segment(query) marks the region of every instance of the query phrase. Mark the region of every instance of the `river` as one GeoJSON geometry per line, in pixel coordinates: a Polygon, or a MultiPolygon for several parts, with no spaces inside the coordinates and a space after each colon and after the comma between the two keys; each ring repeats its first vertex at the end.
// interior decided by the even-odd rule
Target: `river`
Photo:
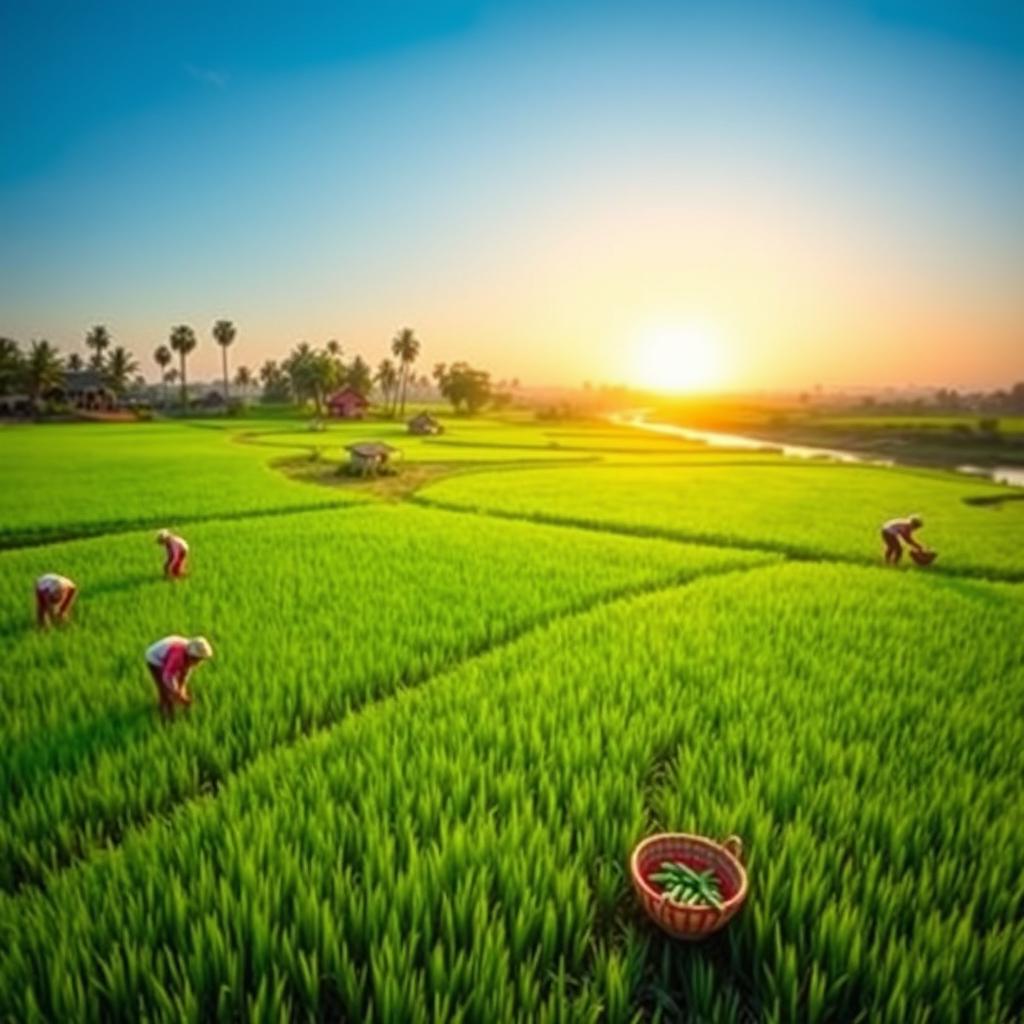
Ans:
{"type": "MultiPolygon", "coordinates": [[[[822,459],[839,462],[891,467],[899,463],[894,459],[872,457],[846,450],[806,445],[796,445],[722,432],[704,430],[650,421],[643,412],[613,414],[610,419],[617,424],[692,441],[702,442],[712,446],[755,451],[773,451],[789,457],[808,459],[822,459]]],[[[1017,467],[983,467],[962,465],[955,468],[957,472],[987,479],[993,482],[1018,487],[1024,487],[1024,469],[1017,467]]]]}

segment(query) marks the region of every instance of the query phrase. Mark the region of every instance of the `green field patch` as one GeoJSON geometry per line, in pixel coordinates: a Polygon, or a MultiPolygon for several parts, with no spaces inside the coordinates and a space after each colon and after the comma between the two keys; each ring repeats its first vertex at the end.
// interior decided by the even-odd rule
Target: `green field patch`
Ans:
{"type": "Polygon", "coordinates": [[[926,1006],[938,1021],[1010,1022],[1024,1001],[1024,807],[1024,718],[1007,712],[1024,700],[1024,665],[1019,656],[1024,606],[1013,600],[984,601],[921,577],[893,576],[854,567],[788,565],[707,580],[559,620],[397,699],[379,704],[304,744],[263,758],[222,790],[217,800],[193,805],[108,854],[54,879],[48,891],[0,901],[0,986],[4,1015],[18,1020],[241,1019],[624,1021],[662,1009],[663,1019],[905,1022],[926,1006]],[[659,828],[745,837],[751,882],[749,903],[721,937],[693,947],[670,943],[635,909],[624,867],[634,842],[659,828]]]}
{"type": "Polygon", "coordinates": [[[967,499],[1008,495],[1008,489],[933,472],[838,465],[812,465],[778,461],[761,466],[698,464],[650,467],[579,467],[557,474],[527,470],[497,478],[486,474],[464,475],[439,482],[420,492],[423,499],[439,504],[531,518],[714,543],[769,547],[798,556],[881,562],[880,526],[888,517],[921,513],[926,523],[920,540],[941,553],[936,568],[1016,579],[1024,577],[1024,503],[1014,502],[980,505],[967,499]]]}
{"type": "Polygon", "coordinates": [[[259,752],[335,721],[356,707],[428,678],[447,666],[565,613],[624,594],[734,567],[763,564],[773,557],[587,534],[374,503],[364,508],[195,526],[185,533],[192,547],[190,577],[176,584],[160,579],[162,553],[148,532],[0,554],[0,616],[7,680],[0,716],[0,804],[6,825],[0,838],[0,883],[5,889],[35,881],[155,812],[210,789],[259,752]],[[196,706],[169,729],[157,719],[154,689],[142,663],[145,646],[168,633],[207,635],[216,657],[196,672],[196,706]],[[32,628],[32,582],[45,571],[58,571],[78,581],[81,592],[71,625],[43,635],[32,628]]]}
{"type": "Polygon", "coordinates": [[[0,429],[0,477],[5,482],[0,492],[0,548],[128,529],[148,524],[163,525],[230,515],[338,504],[347,497],[303,487],[268,467],[268,452],[234,443],[229,432],[174,423],[127,424],[97,424],[34,426],[0,429]]]}

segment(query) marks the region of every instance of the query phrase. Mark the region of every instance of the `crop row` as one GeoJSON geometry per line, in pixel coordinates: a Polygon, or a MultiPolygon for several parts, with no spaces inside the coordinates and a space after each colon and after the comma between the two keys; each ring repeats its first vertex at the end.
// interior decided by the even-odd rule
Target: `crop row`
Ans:
{"type": "Polygon", "coordinates": [[[676,537],[715,544],[763,545],[797,555],[881,563],[880,524],[895,516],[920,513],[926,524],[918,539],[941,553],[936,567],[1021,580],[1024,576],[1024,503],[1008,501],[976,506],[963,501],[970,497],[1006,498],[1007,488],[952,479],[939,474],[864,467],[805,465],[770,461],[762,465],[694,465],[646,467],[579,467],[556,474],[530,468],[502,475],[500,488],[493,477],[485,473],[454,477],[429,486],[422,498],[442,505],[491,511],[541,520],[610,527],[643,535],[676,537]]]}
{"type": "Polygon", "coordinates": [[[4,429],[0,454],[0,548],[134,528],[172,518],[179,522],[232,514],[333,505],[352,499],[352,493],[308,487],[291,481],[267,465],[268,452],[233,442],[229,432],[170,424],[36,426],[4,429]]]}
{"type": "Polygon", "coordinates": [[[211,790],[240,765],[266,749],[336,721],[354,708],[435,674],[447,666],[560,614],[624,592],[681,581],[705,572],[765,563],[769,558],[665,543],[603,538],[582,532],[497,522],[405,507],[378,505],[340,512],[319,512],[196,526],[186,533],[192,545],[191,576],[177,584],[160,579],[161,552],[148,533],[0,554],[0,626],[6,638],[5,665],[9,680],[0,709],[0,805],[6,825],[0,838],[0,885],[7,890],[34,881],[107,840],[118,838],[127,826],[188,797],[211,790]],[[170,728],[161,725],[142,655],[147,645],[168,633],[209,637],[216,656],[196,672],[197,705],[170,728]],[[81,594],[69,627],[37,633],[31,619],[31,582],[43,571],[62,571],[80,583],[81,594]]]}
{"type": "Polygon", "coordinates": [[[627,1021],[639,1013],[700,1020],[1011,1022],[1024,1010],[1024,802],[1019,783],[1024,765],[1024,670],[1019,655],[1024,605],[1018,589],[846,568],[787,564],[603,606],[552,624],[292,748],[263,758],[224,787],[216,800],[193,805],[36,891],[0,901],[0,998],[12,1020],[430,1020],[627,1021]],[[749,854],[750,902],[722,936],[696,947],[678,946],[658,936],[634,909],[624,868],[631,845],[648,831],[662,828],[744,836],[749,854]]]}

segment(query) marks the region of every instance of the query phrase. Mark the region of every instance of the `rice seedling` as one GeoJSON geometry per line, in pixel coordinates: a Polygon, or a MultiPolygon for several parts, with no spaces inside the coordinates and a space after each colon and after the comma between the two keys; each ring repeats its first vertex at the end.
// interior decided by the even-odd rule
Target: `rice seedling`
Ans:
{"type": "Polygon", "coordinates": [[[213,792],[230,773],[262,751],[328,725],[366,703],[423,681],[452,663],[534,628],[550,617],[625,593],[686,580],[704,572],[761,564],[773,557],[626,539],[520,524],[482,522],[467,530],[466,517],[411,508],[371,507],[194,526],[187,535],[192,547],[189,578],[176,584],[160,579],[162,551],[148,532],[0,554],[0,621],[7,639],[6,664],[12,681],[0,710],[0,801],[6,823],[0,841],[0,885],[8,889],[41,880],[52,870],[123,834],[128,826],[194,795],[213,792]],[[196,673],[197,706],[170,730],[157,721],[153,689],[141,657],[150,642],[174,632],[211,638],[216,657],[196,673]],[[42,571],[55,565],[79,582],[82,595],[70,625],[47,635],[33,630],[29,613],[30,583],[42,571]]]}
{"type": "Polygon", "coordinates": [[[11,1019],[357,1019],[630,1020],[638,1013],[662,1019],[904,1021],[923,1008],[937,1021],[1011,1022],[1024,1004],[1024,840],[1021,833],[1024,723],[1008,711],[1024,693],[1019,647],[1024,608],[1019,589],[972,582],[938,587],[932,579],[845,566],[767,565],[554,618],[545,626],[301,743],[264,755],[221,787],[216,800],[193,802],[101,855],[0,903],[0,1010],[11,1019]],[[624,865],[635,840],[655,828],[744,835],[752,883],[747,906],[723,933],[700,947],[681,947],[655,933],[630,902],[624,865]]]}
{"type": "Polygon", "coordinates": [[[1009,489],[940,473],[838,465],[799,465],[780,460],[741,465],[699,464],[692,460],[686,465],[647,467],[579,467],[570,474],[524,469],[497,479],[485,473],[456,477],[433,484],[422,492],[422,499],[444,506],[483,510],[538,520],[608,528],[641,535],[673,537],[722,545],[764,546],[800,557],[841,558],[869,563],[881,561],[880,525],[885,519],[898,514],[921,513],[926,524],[920,538],[941,554],[936,568],[1019,580],[1024,573],[1020,552],[1024,539],[1024,502],[1004,501],[979,505],[964,500],[977,497],[1006,498],[1009,489]]]}

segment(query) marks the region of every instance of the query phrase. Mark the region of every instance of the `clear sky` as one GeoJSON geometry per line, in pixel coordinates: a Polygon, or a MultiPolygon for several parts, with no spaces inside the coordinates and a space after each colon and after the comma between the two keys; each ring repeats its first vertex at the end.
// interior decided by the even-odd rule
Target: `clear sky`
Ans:
{"type": "Polygon", "coordinates": [[[602,3],[216,3],[211,0],[28,0],[0,5],[0,334],[78,348],[88,326],[101,321],[153,371],[150,355],[174,323],[189,322],[202,334],[191,375],[214,375],[220,363],[208,329],[216,317],[231,317],[240,328],[232,359],[255,367],[303,339],[320,344],[330,338],[376,362],[396,329],[409,324],[422,337],[424,363],[463,358],[529,384],[656,380],[662,364],[669,382],[763,388],[911,383],[986,387],[1024,378],[1024,2],[775,3],[728,0],[602,3]]]}

